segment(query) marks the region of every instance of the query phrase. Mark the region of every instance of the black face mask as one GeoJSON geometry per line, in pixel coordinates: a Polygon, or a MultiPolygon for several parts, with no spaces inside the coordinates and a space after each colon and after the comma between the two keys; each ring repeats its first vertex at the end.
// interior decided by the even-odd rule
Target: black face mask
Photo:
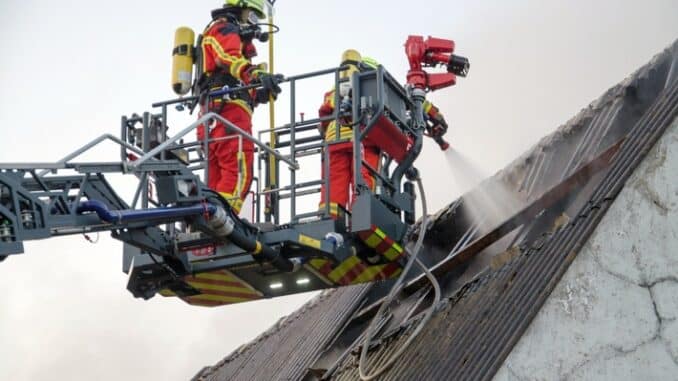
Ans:
{"type": "Polygon", "coordinates": [[[267,32],[263,32],[258,24],[246,24],[240,26],[240,36],[243,41],[250,42],[255,39],[259,40],[261,42],[267,42],[269,38],[269,34],[267,32]]]}

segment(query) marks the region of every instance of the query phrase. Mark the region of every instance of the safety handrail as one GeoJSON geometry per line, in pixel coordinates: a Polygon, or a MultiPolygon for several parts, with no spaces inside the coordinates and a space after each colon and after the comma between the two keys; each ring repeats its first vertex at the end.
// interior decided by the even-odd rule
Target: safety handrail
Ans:
{"type": "Polygon", "coordinates": [[[38,172],[38,176],[41,177],[54,170],[61,169],[67,169],[67,163],[74,158],[77,157],[106,140],[110,140],[142,156],[144,151],[110,134],[103,134],[64,157],[55,163],[4,163],[0,164],[0,169],[20,169],[25,167],[36,168],[47,168],[42,171],[38,172]]]}
{"type": "Polygon", "coordinates": [[[209,112],[173,136],[157,146],[130,164],[131,167],[137,167],[160,153],[173,144],[174,144],[190,132],[194,130],[199,126],[215,119],[223,123],[228,127],[230,131],[234,132],[246,139],[251,141],[265,151],[274,156],[278,159],[286,163],[296,170],[299,169],[298,163],[292,161],[280,154],[237,126],[220,115],[213,112],[209,112]]]}

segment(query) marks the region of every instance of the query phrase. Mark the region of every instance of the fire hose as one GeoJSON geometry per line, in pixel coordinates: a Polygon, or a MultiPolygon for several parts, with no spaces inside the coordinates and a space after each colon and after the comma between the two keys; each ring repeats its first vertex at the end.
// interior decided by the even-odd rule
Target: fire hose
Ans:
{"type": "Polygon", "coordinates": [[[412,252],[406,249],[409,259],[400,277],[399,277],[367,328],[359,359],[359,373],[361,380],[373,380],[391,367],[396,360],[399,359],[404,351],[418,335],[431,318],[435,310],[441,299],[441,291],[440,286],[436,278],[430,271],[417,257],[423,246],[423,242],[428,224],[426,201],[423,185],[420,177],[416,178],[422,203],[422,218],[419,230],[419,235],[412,252]],[[433,286],[434,292],[434,299],[431,305],[415,329],[404,344],[379,368],[371,374],[367,374],[366,367],[367,354],[369,350],[370,344],[378,324],[387,308],[398,294],[411,268],[415,262],[423,271],[433,286]]]}

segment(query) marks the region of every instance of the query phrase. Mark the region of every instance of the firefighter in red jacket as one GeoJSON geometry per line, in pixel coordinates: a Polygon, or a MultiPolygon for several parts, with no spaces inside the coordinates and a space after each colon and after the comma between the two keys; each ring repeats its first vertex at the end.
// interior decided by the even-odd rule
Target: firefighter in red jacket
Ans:
{"type": "MultiPolygon", "coordinates": [[[[323,121],[320,125],[320,131],[328,145],[329,152],[330,188],[329,194],[330,208],[330,214],[335,217],[339,214],[339,206],[345,210],[350,210],[350,202],[354,195],[349,195],[353,179],[353,149],[351,120],[343,119],[337,132],[336,120],[323,121]]],[[[376,179],[370,170],[366,168],[365,163],[376,171],[380,172],[380,148],[369,140],[363,142],[361,155],[363,160],[362,173],[363,178],[370,190],[374,191],[376,184],[376,179]]],[[[376,60],[368,57],[361,57],[359,52],[349,49],[342,54],[341,66],[346,66],[350,68],[341,73],[341,79],[349,79],[357,70],[374,70],[379,65],[376,60]]],[[[443,136],[447,130],[448,126],[442,114],[437,107],[426,100],[423,106],[424,116],[428,123],[427,129],[432,137],[438,135],[443,136]]],[[[319,110],[320,118],[333,115],[335,108],[335,89],[325,93],[324,101],[319,110]]],[[[339,101],[350,99],[351,85],[349,81],[340,82],[339,101]]],[[[321,192],[320,210],[326,207],[326,192],[323,184],[321,192]]],[[[322,169],[322,176],[325,177],[323,164],[322,169]]]]}
{"type": "MultiPolygon", "coordinates": [[[[212,11],[212,20],[205,29],[200,43],[202,72],[197,84],[201,99],[201,115],[210,112],[216,112],[247,133],[252,134],[252,110],[258,104],[267,103],[271,96],[275,99],[280,91],[279,83],[282,77],[266,74],[265,65],[252,65],[251,60],[257,53],[252,41],[256,36],[258,20],[265,18],[264,7],[264,0],[226,0],[223,7],[212,11]],[[216,97],[206,100],[206,94],[227,87],[233,88],[261,82],[262,87],[256,90],[242,91],[222,97],[216,97]]],[[[241,151],[238,135],[231,131],[220,121],[208,126],[210,139],[208,161],[208,186],[222,195],[236,212],[239,212],[250,188],[253,172],[253,142],[243,138],[241,151]]],[[[198,139],[204,139],[205,126],[199,126],[198,131],[198,139]]]]}
{"type": "MultiPolygon", "coordinates": [[[[343,119],[338,129],[335,120],[323,121],[320,125],[320,131],[328,145],[330,180],[329,200],[330,204],[330,214],[336,217],[339,213],[339,206],[345,210],[350,210],[350,190],[353,179],[353,149],[351,120],[343,119]]],[[[339,96],[339,101],[350,99],[350,79],[353,73],[362,69],[375,69],[377,65],[375,61],[367,58],[363,59],[359,52],[349,48],[342,55],[341,65],[350,67],[339,75],[347,81],[340,83],[339,96]]],[[[379,150],[376,146],[363,145],[361,154],[364,161],[375,170],[379,171],[379,150]]],[[[325,94],[323,103],[319,109],[320,118],[332,115],[335,109],[335,90],[333,89],[325,94]]],[[[370,189],[374,190],[376,183],[375,179],[371,172],[363,165],[362,170],[363,178],[370,189]]],[[[321,198],[319,209],[326,208],[326,191],[323,184],[321,191],[321,198]]],[[[323,164],[322,169],[322,176],[325,177],[323,164]]]]}

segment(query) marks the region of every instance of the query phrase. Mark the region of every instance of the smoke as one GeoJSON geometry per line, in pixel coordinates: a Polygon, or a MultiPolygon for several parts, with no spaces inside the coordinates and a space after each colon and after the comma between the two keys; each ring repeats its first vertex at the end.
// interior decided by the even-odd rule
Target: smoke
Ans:
{"type": "Polygon", "coordinates": [[[481,169],[477,164],[472,162],[467,156],[457,149],[451,148],[444,152],[445,158],[454,182],[457,188],[463,193],[465,193],[479,185],[483,179],[487,178],[488,174],[481,170],[481,169]]]}
{"type": "Polygon", "coordinates": [[[479,227],[480,233],[485,232],[495,227],[518,211],[523,206],[519,196],[500,180],[495,177],[491,177],[480,169],[478,165],[472,162],[468,157],[458,150],[450,149],[446,152],[445,158],[453,179],[458,187],[464,193],[462,197],[465,211],[479,227]]]}

